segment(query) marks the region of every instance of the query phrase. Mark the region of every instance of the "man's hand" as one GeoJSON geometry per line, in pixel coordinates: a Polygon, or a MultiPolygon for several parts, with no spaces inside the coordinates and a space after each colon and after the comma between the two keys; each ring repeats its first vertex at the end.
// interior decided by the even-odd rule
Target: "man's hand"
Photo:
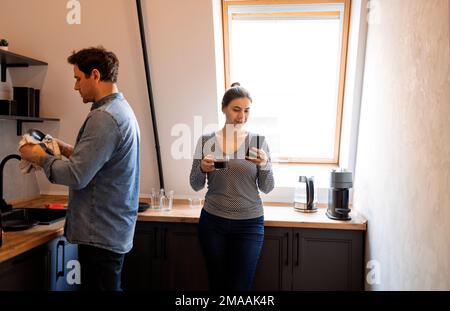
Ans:
{"type": "Polygon", "coordinates": [[[56,141],[59,147],[61,154],[67,158],[68,158],[72,155],[73,151],[73,146],[64,142],[63,141],[56,138],[53,138],[54,141],[56,141]]]}
{"type": "Polygon", "coordinates": [[[23,146],[22,146],[19,151],[20,151],[22,159],[31,162],[40,166],[44,165],[43,164],[43,159],[46,154],[46,152],[39,145],[33,144],[27,144],[23,146]]]}

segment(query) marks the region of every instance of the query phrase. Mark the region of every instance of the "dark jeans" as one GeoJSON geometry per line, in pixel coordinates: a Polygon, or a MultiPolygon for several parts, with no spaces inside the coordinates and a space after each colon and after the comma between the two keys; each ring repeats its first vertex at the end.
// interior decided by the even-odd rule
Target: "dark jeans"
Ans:
{"type": "Polygon", "coordinates": [[[250,290],[252,286],[257,264],[264,239],[264,216],[246,220],[231,220],[216,216],[202,210],[199,222],[199,239],[205,259],[207,267],[210,286],[211,290],[250,290]]]}
{"type": "Polygon", "coordinates": [[[121,273],[125,254],[120,254],[104,249],[92,246],[78,244],[78,253],[81,271],[81,290],[106,291],[121,291],[121,273]]]}

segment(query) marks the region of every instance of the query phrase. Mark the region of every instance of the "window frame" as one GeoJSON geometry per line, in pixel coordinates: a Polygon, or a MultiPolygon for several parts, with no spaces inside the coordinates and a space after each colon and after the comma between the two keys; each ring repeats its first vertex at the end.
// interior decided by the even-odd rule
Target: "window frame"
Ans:
{"type": "MultiPolygon", "coordinates": [[[[344,104],[345,82],[348,57],[350,24],[351,0],[222,0],[222,21],[224,62],[225,90],[232,82],[230,79],[230,50],[228,17],[228,7],[242,5],[268,5],[291,4],[344,4],[343,17],[340,64],[339,73],[338,98],[336,113],[336,128],[333,158],[328,159],[320,158],[303,158],[279,157],[272,162],[283,164],[296,165],[315,164],[313,165],[339,166],[342,129],[342,124],[344,108],[344,104]]],[[[331,12],[318,12],[325,16],[331,12]]],[[[266,13],[274,16],[281,13],[266,13]]],[[[307,12],[307,13],[317,14],[313,12],[307,12]]],[[[253,13],[244,13],[248,15],[253,13]]],[[[301,14],[299,11],[297,14],[301,14]]]]}

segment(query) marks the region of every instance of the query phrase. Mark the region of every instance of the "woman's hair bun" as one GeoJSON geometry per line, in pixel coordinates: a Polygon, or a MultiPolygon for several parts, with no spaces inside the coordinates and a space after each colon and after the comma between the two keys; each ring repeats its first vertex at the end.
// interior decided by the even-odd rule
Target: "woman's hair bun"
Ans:
{"type": "Polygon", "coordinates": [[[252,101],[251,97],[249,93],[244,87],[240,86],[240,83],[236,82],[235,82],[231,84],[230,88],[228,88],[224,94],[222,101],[222,108],[227,107],[230,102],[235,99],[240,98],[248,98],[252,103],[252,101]]]}

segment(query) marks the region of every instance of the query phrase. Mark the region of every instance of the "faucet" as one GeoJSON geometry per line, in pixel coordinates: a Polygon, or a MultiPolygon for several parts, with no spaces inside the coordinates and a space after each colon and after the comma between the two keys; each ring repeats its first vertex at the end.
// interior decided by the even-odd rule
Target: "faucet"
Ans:
{"type": "Polygon", "coordinates": [[[5,164],[11,159],[16,159],[20,161],[21,157],[20,156],[15,154],[12,154],[7,156],[1,161],[0,166],[0,212],[6,212],[11,210],[12,206],[6,203],[6,202],[3,197],[3,172],[5,164]]]}

